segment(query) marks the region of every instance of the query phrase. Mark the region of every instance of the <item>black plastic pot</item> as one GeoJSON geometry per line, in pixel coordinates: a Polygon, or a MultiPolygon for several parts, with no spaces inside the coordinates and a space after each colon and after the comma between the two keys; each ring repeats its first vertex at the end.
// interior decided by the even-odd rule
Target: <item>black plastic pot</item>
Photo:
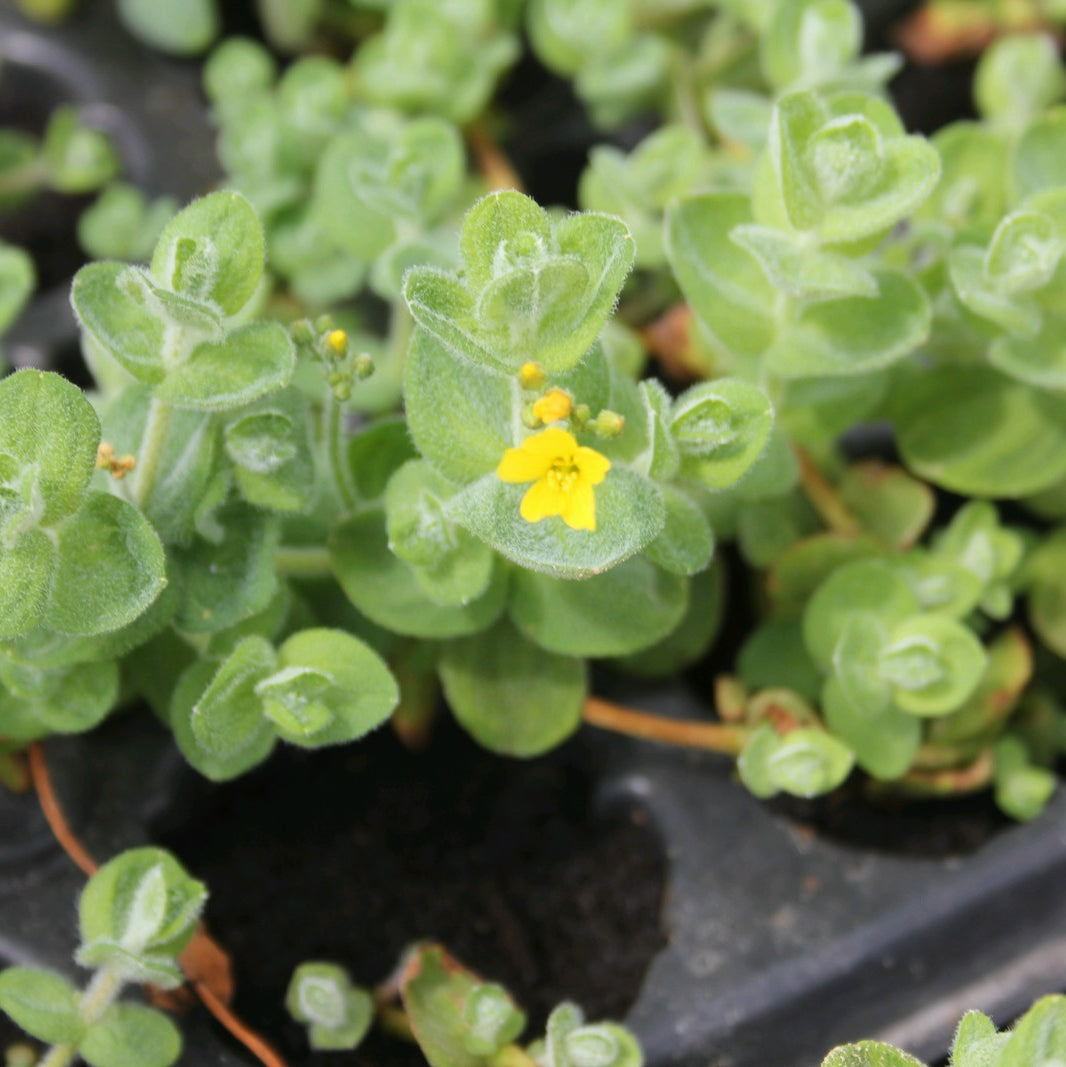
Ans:
{"type": "MultiPolygon", "coordinates": [[[[1060,794],[1041,818],[1026,826],[1007,825],[982,814],[974,841],[947,840],[942,828],[960,813],[947,804],[927,827],[914,817],[868,816],[878,842],[836,834],[832,805],[802,810],[758,803],[736,784],[726,761],[588,734],[597,769],[590,818],[637,811],[650,821],[667,864],[662,925],[666,946],[651,960],[627,1019],[644,1044],[651,1067],[812,1067],[833,1043],[871,1035],[894,1041],[927,1058],[943,1055],[960,1013],[977,1006],[1005,1023],[1039,994],[1066,987],[1066,799],[1060,794]]],[[[129,177],[151,192],[190,196],[210,185],[216,169],[195,67],[154,57],[127,38],[98,3],[58,30],[40,31],[8,11],[0,12],[3,82],[35,86],[52,102],[77,101],[120,140],[129,177]]],[[[180,824],[190,775],[166,735],[146,714],[121,716],[87,738],[50,740],[45,749],[64,806],[91,853],[101,858],[146,841],[161,823],[180,824]]],[[[0,962],[36,964],[75,974],[71,956],[76,940],[73,904],[85,880],[54,843],[32,797],[0,793],[0,962]]],[[[53,366],[77,342],[64,285],[41,295],[8,338],[15,361],[53,366]]],[[[236,1066],[249,1062],[199,1010],[183,1019],[188,1067],[236,1066]]],[[[680,685],[616,696],[659,712],[696,717],[702,713],[691,692],[680,685]]],[[[582,127],[566,119],[566,136],[554,146],[562,158],[576,157],[582,127]]],[[[282,946],[294,963],[312,950],[293,944],[282,946]]],[[[242,841],[232,841],[233,863],[242,862],[242,841]]],[[[433,932],[412,927],[411,939],[433,932]]]]}

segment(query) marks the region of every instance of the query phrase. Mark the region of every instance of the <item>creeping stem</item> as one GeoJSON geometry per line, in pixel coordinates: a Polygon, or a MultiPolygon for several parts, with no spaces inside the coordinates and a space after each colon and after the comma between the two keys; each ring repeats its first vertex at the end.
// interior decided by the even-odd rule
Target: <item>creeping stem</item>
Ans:
{"type": "Polygon", "coordinates": [[[345,455],[345,446],[348,438],[342,409],[344,404],[330,393],[327,397],[326,406],[326,416],[327,456],[333,479],[345,508],[349,511],[354,510],[357,502],[345,455]]]}
{"type": "Polygon", "coordinates": [[[596,697],[587,697],[583,709],[584,720],[592,725],[630,736],[662,743],[735,755],[741,752],[749,732],[746,727],[724,723],[691,721],[664,717],[616,705],[596,697]]]}

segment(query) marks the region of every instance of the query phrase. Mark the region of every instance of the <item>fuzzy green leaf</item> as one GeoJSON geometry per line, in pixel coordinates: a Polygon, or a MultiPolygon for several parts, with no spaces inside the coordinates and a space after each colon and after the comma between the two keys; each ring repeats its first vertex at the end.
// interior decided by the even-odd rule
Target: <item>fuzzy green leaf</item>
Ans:
{"type": "Polygon", "coordinates": [[[820,1067],[926,1067],[921,1062],[901,1050],[877,1041],[864,1041],[852,1045],[842,1046],[831,1051],[820,1067]]]}
{"type": "Polygon", "coordinates": [[[909,467],[923,477],[953,491],[970,495],[1015,498],[1047,488],[1066,475],[1066,401],[1052,393],[1039,393],[992,370],[976,366],[946,366],[926,369],[907,384],[905,399],[901,394],[895,413],[899,447],[909,467]],[[951,396],[951,405],[944,406],[943,397],[951,396]]]}
{"type": "Polygon", "coordinates": [[[295,352],[289,335],[280,324],[272,322],[256,322],[233,331],[221,342],[202,342],[194,348],[187,359],[169,372],[155,392],[159,400],[179,408],[216,412],[244,406],[287,385],[295,369],[295,352]]]}
{"type": "Polygon", "coordinates": [[[40,1040],[53,1044],[78,1044],[86,1028],[79,1014],[77,992],[67,980],[55,974],[27,967],[10,967],[0,973],[0,1007],[19,1027],[40,1040]]]}
{"type": "Polygon", "coordinates": [[[510,614],[517,627],[541,647],[565,656],[603,657],[631,654],[659,641],[671,633],[683,617],[687,603],[688,579],[660,569],[643,557],[636,557],[602,574],[577,582],[547,576],[521,569],[514,576],[510,614]]]}
{"type": "Polygon", "coordinates": [[[215,306],[224,315],[233,315],[243,308],[255,291],[263,270],[265,251],[263,231],[258,216],[248,200],[234,191],[219,191],[194,201],[170,221],[164,229],[151,260],[152,275],[174,292],[215,306]]]}
{"type": "Polygon", "coordinates": [[[503,622],[479,634],[449,642],[443,648],[439,668],[446,698],[458,721],[477,741],[494,752],[517,757],[534,757],[556,746],[578,728],[587,687],[585,664],[579,659],[547,652],[515,631],[509,623],[503,622]]]}
{"type": "Polygon", "coordinates": [[[890,704],[875,709],[854,703],[846,694],[839,679],[832,678],[827,681],[822,694],[821,709],[827,725],[854,753],[857,764],[866,772],[879,780],[894,780],[909,769],[922,742],[922,724],[919,718],[900,711],[890,704]]]}
{"type": "Polygon", "coordinates": [[[110,494],[90,492],[83,507],[58,527],[56,539],[57,563],[45,623],[62,634],[89,635],[116,630],[132,622],[147,609],[166,585],[163,546],[150,524],[133,506],[110,494]]]}
{"type": "Polygon", "coordinates": [[[170,1067],[180,1056],[182,1044],[181,1033],[173,1022],[163,1013],[140,1004],[112,1004],[89,1030],[78,1046],[78,1052],[90,1067],[127,1067],[134,1062],[140,1067],[170,1067]]]}
{"type": "Polygon", "coordinates": [[[507,582],[503,569],[497,565],[484,594],[472,602],[462,605],[443,605],[434,601],[423,588],[413,568],[390,551],[382,511],[368,511],[347,520],[334,530],[330,538],[330,552],[333,569],[344,592],[359,611],[372,621],[394,632],[411,636],[431,638],[453,637],[476,632],[488,626],[504,610],[507,582]]]}
{"type": "Polygon", "coordinates": [[[286,997],[286,1007],[294,1019],[308,1025],[310,1046],[317,1050],[353,1050],[363,1041],[373,1021],[374,1009],[372,998],[365,990],[352,986],[347,972],[341,967],[322,962],[309,961],[297,967],[290,981],[286,997]]]}

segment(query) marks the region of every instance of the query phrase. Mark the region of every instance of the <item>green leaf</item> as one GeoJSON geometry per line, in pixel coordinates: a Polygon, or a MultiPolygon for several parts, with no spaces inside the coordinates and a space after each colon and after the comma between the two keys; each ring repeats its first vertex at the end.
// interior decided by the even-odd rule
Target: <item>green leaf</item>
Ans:
{"type": "Polygon", "coordinates": [[[576,730],[581,720],[581,709],[587,691],[586,668],[581,659],[548,652],[524,638],[505,621],[479,634],[446,643],[438,664],[446,698],[457,720],[478,742],[496,753],[529,758],[550,750],[576,730]]]}
{"type": "Polygon", "coordinates": [[[90,879],[79,900],[79,922],[82,944],[77,955],[78,962],[97,967],[113,948],[128,954],[132,969],[123,971],[120,958],[115,958],[115,967],[131,981],[141,980],[139,957],[143,957],[143,962],[170,974],[169,988],[181,983],[183,976],[175,961],[192,938],[207,895],[206,886],[190,877],[173,856],[159,848],[145,847],[125,851],[101,867],[90,879]],[[134,911],[144,906],[145,893],[158,893],[158,906],[151,908],[151,922],[131,922],[134,911]]]}
{"type": "Polygon", "coordinates": [[[1029,564],[1029,569],[1033,579],[1029,589],[1029,619],[1040,640],[1059,656],[1066,659],[1066,550],[1066,529],[1060,528],[1048,536],[1035,550],[1029,564]]]}
{"type": "Polygon", "coordinates": [[[782,3],[775,6],[760,39],[760,64],[763,74],[776,90],[799,84],[826,80],[842,70],[857,57],[861,46],[862,24],[859,10],[845,0],[797,0],[791,3],[782,3]]]}
{"type": "Polygon", "coordinates": [[[856,1044],[839,1047],[831,1051],[820,1067],[926,1067],[921,1062],[901,1050],[877,1041],[863,1041],[856,1044]]]}
{"type": "Polygon", "coordinates": [[[348,974],[343,968],[323,962],[309,961],[297,967],[290,981],[286,997],[286,1007],[292,1017],[308,1026],[311,1047],[317,1050],[354,1050],[364,1039],[373,1021],[374,1007],[372,998],[365,990],[352,986],[348,974]]]}
{"type": "Polygon", "coordinates": [[[150,202],[138,187],[124,182],[112,182],[103,191],[95,202],[81,214],[78,220],[78,242],[93,259],[139,262],[148,260],[165,225],[177,210],[177,202],[169,197],[162,197],[150,202]]]}
{"type": "Polygon", "coordinates": [[[496,566],[485,594],[466,605],[443,605],[435,602],[424,590],[414,569],[389,550],[383,513],[375,509],[348,519],[334,530],[330,538],[330,552],[333,569],[344,592],[360,612],[372,621],[394,632],[416,637],[437,638],[453,637],[476,632],[491,624],[503,611],[506,599],[507,581],[503,568],[496,566]]]}
{"type": "Polygon", "coordinates": [[[1051,104],[1061,97],[1066,87],[1059,52],[1052,37],[1046,34],[1009,35],[993,42],[982,57],[974,77],[974,98],[981,115],[1012,130],[1020,128],[1030,119],[1039,115],[1051,104]]]}
{"type": "Polygon", "coordinates": [[[897,707],[910,714],[926,717],[948,714],[964,703],[975,690],[987,665],[987,657],[983,645],[967,626],[944,615],[929,614],[910,617],[894,627],[880,655],[880,674],[893,685],[893,698],[897,707]]]}
{"type": "Polygon", "coordinates": [[[89,635],[114,631],[132,622],[148,608],[166,585],[164,552],[161,542],[150,524],[133,506],[110,494],[95,492],[88,494],[84,506],[56,529],[57,562],[45,623],[62,634],[89,635]]]}
{"type": "Polygon", "coordinates": [[[905,399],[901,393],[894,412],[899,447],[909,467],[923,477],[942,487],[968,495],[1016,498],[1047,488],[1066,475],[1066,401],[1054,394],[1040,393],[981,366],[947,366],[923,369],[921,375],[907,382],[905,399]],[[943,397],[950,396],[952,403],[945,407],[943,397]]]}
{"type": "Polygon", "coordinates": [[[1025,1014],[1013,1029],[1010,1039],[1004,1048],[1002,1060],[1004,1067],[1020,1067],[1024,1064],[1041,1064],[1058,1060],[1066,1060],[1066,997],[1059,995],[1042,997],[1025,1014]]]}
{"type": "Polygon", "coordinates": [[[988,277],[984,254],[977,246],[963,245],[952,250],[948,260],[949,276],[956,295],[967,310],[1006,330],[1030,336],[1039,329],[1042,316],[1040,307],[1033,298],[1023,295],[1016,295],[1001,289],[988,277]]]}
{"type": "Polygon", "coordinates": [[[85,124],[73,106],[61,106],[53,110],[43,137],[40,158],[48,185],[59,192],[69,194],[83,194],[97,189],[117,173],[119,166],[119,157],[108,136],[104,133],[85,124]]]}
{"type": "Polygon", "coordinates": [[[1002,336],[993,341],[988,353],[989,363],[995,368],[1017,381],[1041,390],[1066,390],[1066,319],[1048,314],[1033,336],[1002,336]]]}
{"type": "Polygon", "coordinates": [[[548,1018],[543,1052],[539,1052],[540,1042],[531,1049],[537,1062],[547,1062],[560,1067],[643,1067],[643,1053],[634,1036],[622,1026],[609,1022],[587,1024],[583,1012],[575,1004],[564,1002],[556,1007],[548,1018]]]}
{"type": "Polygon", "coordinates": [[[822,694],[821,709],[827,725],[854,753],[857,764],[873,777],[882,780],[895,780],[909,769],[922,742],[923,729],[921,719],[905,713],[890,704],[875,709],[856,704],[846,695],[839,679],[831,677],[826,683],[822,694]]]}
{"type": "Polygon", "coordinates": [[[41,622],[45,616],[57,562],[54,545],[43,531],[31,529],[9,544],[0,542],[0,639],[12,639],[29,632],[41,622]]]}
{"type": "Polygon", "coordinates": [[[295,368],[295,351],[287,331],[276,322],[256,322],[235,330],[219,342],[202,342],[193,349],[186,360],[168,372],[155,393],[159,400],[179,408],[216,412],[244,406],[287,385],[295,368]]]}
{"type": "Polygon", "coordinates": [[[347,452],[348,466],[356,495],[363,504],[381,504],[390,478],[404,463],[417,457],[406,419],[398,416],[380,419],[363,428],[350,439],[347,452]]]}
{"type": "Polygon", "coordinates": [[[727,349],[741,355],[759,355],[771,344],[775,331],[772,313],[778,296],[755,258],[729,237],[736,226],[752,222],[749,199],[746,195],[731,193],[713,193],[683,200],[668,208],[666,219],[666,246],[671,267],[685,297],[713,337],[727,349]]]}
{"type": "Polygon", "coordinates": [[[860,560],[836,568],[818,587],[808,603],[802,622],[805,643],[813,659],[820,667],[827,668],[832,663],[837,645],[851,618],[860,613],[870,613],[889,627],[915,614],[918,609],[917,600],[907,584],[888,564],[879,560],[860,560]]]}
{"type": "Polygon", "coordinates": [[[681,453],[683,473],[716,490],[735,484],[749,471],[767,447],[773,425],[773,411],[768,397],[760,387],[738,379],[725,378],[692,386],[675,401],[670,431],[681,453]]]}
{"type": "Polygon", "coordinates": [[[119,693],[119,672],[115,661],[78,663],[71,667],[48,672],[36,672],[35,684],[26,686],[25,691],[18,693],[9,675],[5,680],[8,692],[0,688],[0,718],[3,722],[3,735],[9,740],[31,740],[52,733],[76,733],[88,730],[99,724],[116,705],[119,693]],[[21,731],[18,726],[19,721],[25,724],[21,731]]]}
{"type": "Polygon", "coordinates": [[[319,628],[303,630],[289,637],[277,651],[277,671],[256,685],[256,694],[264,703],[264,710],[284,739],[308,748],[343,743],[357,739],[377,727],[389,717],[399,699],[397,684],[381,657],[361,640],[342,631],[319,628]],[[310,693],[294,682],[310,673],[325,682],[310,693]],[[330,717],[315,726],[316,714],[307,715],[308,705],[324,709],[330,717]]]}
{"type": "Polygon", "coordinates": [[[1058,107],[1031,122],[1023,131],[1017,141],[1010,159],[1010,183],[1015,200],[1021,200],[1038,191],[1060,188],[1066,180],[1066,108],[1058,107]]]}
{"type": "Polygon", "coordinates": [[[1024,821],[1031,820],[1043,812],[1058,786],[1057,776],[1051,770],[1033,764],[1025,743],[1019,737],[1009,736],[1000,740],[995,746],[995,767],[994,776],[996,805],[1012,818],[1024,821]]]}
{"type": "Polygon", "coordinates": [[[252,409],[238,413],[225,429],[224,438],[226,453],[234,464],[237,484],[245,499],[256,506],[284,512],[307,512],[314,502],[316,490],[315,471],[312,453],[310,404],[295,388],[284,390],[261,402],[252,409]]]}
{"type": "Polygon", "coordinates": [[[859,263],[843,255],[821,249],[804,240],[802,236],[764,226],[741,224],[730,233],[731,239],[756,257],[768,280],[777,288],[795,299],[817,301],[850,296],[873,297],[878,295],[878,284],[873,275],[859,263]]]}
{"type": "Polygon", "coordinates": [[[78,1045],[79,1055],[92,1067],[127,1067],[134,1062],[140,1067],[170,1067],[180,1056],[182,1046],[181,1033],[172,1021],[162,1013],[140,1004],[112,1004],[96,1023],[91,1025],[86,1035],[78,1045]]]}
{"type": "Polygon", "coordinates": [[[204,51],[220,32],[220,16],[215,0],[193,0],[176,4],[169,0],[119,0],[118,11],[127,28],[137,37],[154,48],[176,55],[193,55],[204,51]]]}
{"type": "Polygon", "coordinates": [[[212,538],[198,537],[190,545],[173,548],[171,559],[174,581],[180,595],[175,622],[178,627],[191,633],[213,633],[227,628],[260,611],[274,595],[277,585],[274,562],[279,536],[278,520],[237,501],[230,501],[213,515],[212,538]]]}
{"type": "Polygon", "coordinates": [[[694,575],[704,570],[710,563],[715,547],[714,534],[703,511],[692,498],[680,490],[668,485],[659,485],[665,506],[665,523],[663,531],[647,547],[646,552],[649,559],[658,566],[673,573],[684,575],[694,575]]]}
{"type": "Polygon", "coordinates": [[[36,272],[32,258],[23,250],[0,241],[0,335],[15,321],[32,293],[36,282],[36,272]]]}
{"type": "Polygon", "coordinates": [[[1008,1034],[998,1035],[994,1022],[981,1012],[972,1009],[966,1013],[959,1022],[953,1042],[951,1054],[951,1067],[996,1067],[1002,1047],[1009,1038],[1008,1034]]]}
{"type": "Polygon", "coordinates": [[[875,268],[871,273],[877,284],[878,294],[872,297],[846,297],[814,304],[800,311],[794,323],[787,324],[767,353],[766,364],[770,370],[785,377],[806,377],[844,375],[864,375],[894,363],[910,353],[927,339],[931,324],[931,311],[928,300],[919,285],[904,273],[886,268],[875,268]]]}
{"type": "Polygon", "coordinates": [[[888,707],[891,696],[890,683],[882,662],[887,635],[885,626],[877,616],[858,611],[847,619],[834,650],[832,667],[844,698],[863,714],[873,717],[888,707]]]}
{"type": "Polygon", "coordinates": [[[933,517],[935,498],[930,488],[901,469],[874,462],[850,464],[837,487],[843,504],[860,520],[863,527],[888,546],[899,549],[908,548],[917,541],[933,517]]]}
{"type": "Polygon", "coordinates": [[[15,1024],[34,1037],[51,1044],[78,1044],[85,1028],[79,1013],[77,992],[67,980],[55,974],[27,967],[10,967],[0,973],[0,1009],[8,1015],[15,1024]]]}
{"type": "Polygon", "coordinates": [[[461,485],[495,470],[506,449],[515,444],[515,413],[520,397],[518,382],[483,366],[475,367],[456,356],[439,337],[424,329],[416,329],[409,352],[405,375],[405,405],[411,435],[420,453],[446,477],[461,485]]]}
{"type": "Polygon", "coordinates": [[[557,515],[532,523],[521,517],[520,503],[529,486],[504,483],[493,472],[469,486],[450,499],[446,515],[506,558],[530,570],[569,579],[598,575],[637,554],[663,531],[666,511],[659,490],[652,482],[625,468],[613,467],[602,484],[595,486],[596,530],[572,529],[557,515]]]}
{"type": "Polygon", "coordinates": [[[263,231],[257,214],[246,198],[233,191],[219,191],[192,202],[166,225],[151,260],[151,273],[173,292],[213,305],[225,316],[234,315],[245,306],[257,288],[264,267],[265,249],[263,231]]]}
{"type": "Polygon", "coordinates": [[[525,1025],[525,1015],[501,987],[481,982],[438,945],[423,942],[410,950],[402,966],[399,981],[401,998],[418,1046],[431,1067],[483,1067],[489,1057],[517,1037],[525,1025]]]}
{"type": "Polygon", "coordinates": [[[138,380],[151,383],[160,383],[165,373],[163,357],[167,320],[160,312],[151,283],[143,270],[114,262],[89,263],[79,270],[73,280],[71,301],[81,327],[95,343],[138,380]]]}
{"type": "Polygon", "coordinates": [[[198,661],[181,676],[173,692],[169,717],[176,741],[186,759],[202,774],[216,782],[236,777],[266,759],[276,743],[276,734],[272,724],[266,717],[255,687],[276,668],[276,656],[270,644],[261,637],[253,636],[241,639],[223,664],[206,660],[198,661]]]}
{"type": "Polygon", "coordinates": [[[24,506],[29,506],[35,524],[51,525],[74,512],[80,504],[92,474],[100,433],[99,421],[92,407],[80,389],[55,373],[28,369],[17,371],[0,382],[0,514],[7,512],[12,494],[22,494],[24,506]]]}
{"type": "Polygon", "coordinates": [[[636,652],[670,635],[683,617],[687,603],[688,579],[662,570],[641,556],[603,573],[579,582],[545,576],[529,570],[515,572],[510,612],[512,620],[525,635],[545,649],[566,656],[600,657],[625,655],[636,652]]]}
{"type": "Polygon", "coordinates": [[[781,790],[800,797],[812,797],[832,791],[844,781],[852,769],[854,758],[850,750],[839,741],[821,730],[802,728],[791,731],[779,740],[767,762],[770,776],[775,785],[781,790]]]}
{"type": "Polygon", "coordinates": [[[810,701],[816,700],[820,687],[820,676],[803,643],[801,627],[796,620],[770,620],[759,626],[747,637],[738,655],[736,669],[741,679],[749,689],[782,688],[791,690],[810,701]]]}

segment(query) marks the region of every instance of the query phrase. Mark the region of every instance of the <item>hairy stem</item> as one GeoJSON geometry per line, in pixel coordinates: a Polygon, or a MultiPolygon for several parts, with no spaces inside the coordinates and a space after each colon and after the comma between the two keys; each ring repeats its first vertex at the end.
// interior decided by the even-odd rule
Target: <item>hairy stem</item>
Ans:
{"type": "MultiPolygon", "coordinates": [[[[80,999],[79,1012],[84,1023],[90,1026],[100,1020],[104,1013],[117,998],[125,983],[123,979],[105,967],[96,972],[80,999]]],[[[77,1046],[70,1044],[53,1045],[41,1060],[38,1067],[65,1067],[73,1061],[77,1054],[77,1046]]]]}
{"type": "Polygon", "coordinates": [[[133,495],[134,502],[143,510],[152,492],[159,474],[166,437],[172,410],[171,406],[154,398],[151,402],[135,479],[133,495]]]}
{"type": "Polygon", "coordinates": [[[330,394],[327,399],[326,414],[327,453],[329,465],[335,485],[345,508],[349,511],[354,510],[357,502],[345,455],[345,447],[348,437],[343,416],[342,403],[330,394]]]}
{"type": "Polygon", "coordinates": [[[523,192],[524,187],[522,182],[510,160],[500,147],[483,121],[476,121],[467,128],[467,138],[479,172],[492,192],[511,189],[523,192]]]}
{"type": "Polygon", "coordinates": [[[669,718],[619,706],[595,697],[588,697],[583,708],[583,719],[592,725],[630,736],[672,745],[707,750],[735,756],[741,752],[749,733],[745,727],[723,723],[699,722],[669,718]]]}

